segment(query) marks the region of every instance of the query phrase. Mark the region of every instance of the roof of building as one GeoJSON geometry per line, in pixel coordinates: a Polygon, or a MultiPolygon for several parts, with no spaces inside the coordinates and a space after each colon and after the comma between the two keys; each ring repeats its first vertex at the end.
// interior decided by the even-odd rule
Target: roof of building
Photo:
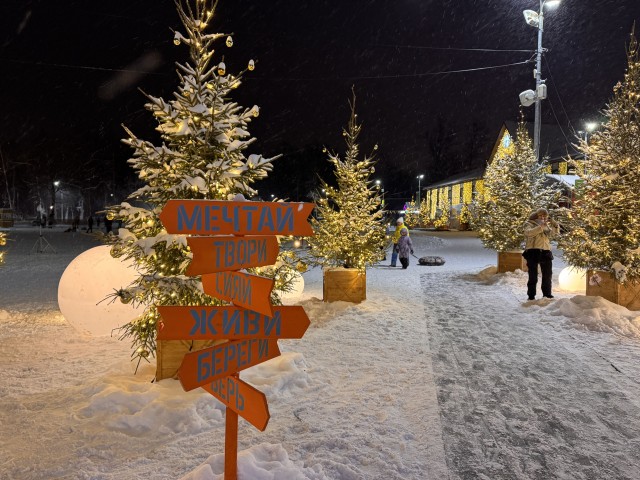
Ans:
{"type": "MultiPolygon", "coordinates": [[[[542,124],[540,132],[540,159],[546,159],[551,162],[562,160],[570,156],[574,156],[578,153],[572,144],[578,140],[567,136],[559,125],[542,124]]],[[[510,121],[506,121],[504,125],[512,138],[515,138],[518,126],[518,122],[510,121]]],[[[526,122],[527,130],[532,140],[534,136],[534,126],[533,122],[526,122]]]]}
{"type": "Polygon", "coordinates": [[[463,182],[482,178],[486,167],[479,167],[474,169],[454,175],[443,180],[426,186],[425,185],[425,189],[430,189],[456,184],[463,182]]]}
{"type": "Polygon", "coordinates": [[[575,182],[583,177],[576,175],[569,175],[551,174],[547,174],[546,177],[550,179],[554,180],[562,184],[575,189],[575,182]]]}

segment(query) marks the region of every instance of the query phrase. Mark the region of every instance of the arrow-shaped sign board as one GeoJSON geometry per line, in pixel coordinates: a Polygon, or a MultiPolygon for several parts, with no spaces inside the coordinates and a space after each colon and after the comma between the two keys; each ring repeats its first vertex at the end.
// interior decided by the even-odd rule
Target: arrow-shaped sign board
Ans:
{"type": "Polygon", "coordinates": [[[280,355],[277,340],[273,339],[246,339],[225,343],[193,352],[187,353],[184,357],[178,373],[179,379],[184,390],[188,391],[256,365],[280,355]]]}
{"type": "Polygon", "coordinates": [[[245,268],[255,267],[275,264],[279,249],[277,238],[272,236],[248,236],[242,237],[224,236],[202,237],[188,237],[187,242],[193,254],[193,258],[185,273],[192,276],[223,271],[239,270],[245,268]]]}
{"type": "Polygon", "coordinates": [[[203,289],[206,294],[221,300],[232,302],[236,305],[260,313],[264,315],[273,316],[270,300],[270,295],[274,284],[274,280],[254,275],[236,272],[218,272],[216,273],[202,275],[202,279],[203,289]]]}
{"type": "Polygon", "coordinates": [[[186,200],[168,200],[159,216],[168,233],[179,234],[214,235],[232,234],[237,235],[288,235],[309,236],[314,234],[307,219],[314,207],[313,203],[262,202],[244,201],[186,200]]]}
{"type": "Polygon", "coordinates": [[[237,413],[261,431],[264,431],[270,418],[266,396],[261,392],[252,386],[233,376],[228,376],[203,385],[202,388],[211,394],[229,408],[237,413]]]}
{"type": "Polygon", "coordinates": [[[272,306],[273,316],[267,316],[257,312],[240,308],[235,306],[158,306],[157,308],[162,320],[158,327],[157,339],[162,340],[199,340],[263,338],[283,339],[301,338],[311,323],[302,306],[272,306]]]}

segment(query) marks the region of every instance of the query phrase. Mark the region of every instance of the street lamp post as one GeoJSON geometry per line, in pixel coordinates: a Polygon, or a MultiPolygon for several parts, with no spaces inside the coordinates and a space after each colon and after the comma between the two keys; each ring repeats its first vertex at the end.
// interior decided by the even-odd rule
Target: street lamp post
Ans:
{"type": "Polygon", "coordinates": [[[417,202],[417,206],[418,210],[420,208],[421,198],[421,181],[424,177],[424,174],[422,174],[417,176],[418,182],[418,187],[417,202]]]}
{"type": "Polygon", "coordinates": [[[528,106],[535,102],[534,139],[534,149],[537,161],[540,157],[540,141],[541,119],[541,101],[547,97],[547,89],[541,75],[541,65],[543,49],[542,44],[542,36],[544,28],[544,7],[556,7],[560,2],[560,0],[539,0],[539,11],[525,10],[523,13],[527,24],[538,29],[538,39],[536,57],[536,66],[535,73],[536,87],[535,92],[531,90],[524,91],[520,95],[520,100],[523,106],[528,106]]]}

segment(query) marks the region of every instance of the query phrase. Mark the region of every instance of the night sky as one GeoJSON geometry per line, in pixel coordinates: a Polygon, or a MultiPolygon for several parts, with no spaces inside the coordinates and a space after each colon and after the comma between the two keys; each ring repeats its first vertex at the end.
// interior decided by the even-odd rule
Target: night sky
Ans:
{"type": "MultiPolygon", "coordinates": [[[[367,153],[377,143],[378,177],[384,180],[389,195],[406,196],[416,189],[416,175],[423,173],[432,181],[459,168],[482,165],[503,121],[518,119],[520,91],[534,88],[533,63],[456,73],[445,73],[523,62],[532,58],[537,44],[537,30],[525,24],[522,9],[539,10],[536,0],[439,1],[411,0],[292,1],[221,0],[212,31],[234,33],[234,48],[218,47],[231,73],[245,67],[249,59],[257,60],[256,70],[248,73],[234,99],[246,106],[259,105],[262,113],[249,128],[257,140],[251,152],[270,156],[280,153],[300,161],[319,155],[323,145],[343,151],[341,131],[347,122],[351,85],[356,88],[358,119],[364,124],[360,147],[367,153]],[[458,144],[458,154],[451,154],[451,166],[435,165],[430,145],[439,126],[458,144]],[[479,148],[469,150],[469,138],[481,139],[479,148]]],[[[144,138],[155,140],[154,121],[144,108],[145,98],[137,89],[169,99],[178,82],[173,63],[186,60],[186,48],[173,45],[171,28],[181,28],[171,0],[48,1],[3,0],[1,7],[0,57],[3,66],[0,84],[2,103],[0,145],[7,161],[41,158],[43,163],[73,178],[99,176],[98,181],[122,183],[131,169],[125,164],[130,152],[119,140],[124,137],[123,124],[144,138]]],[[[547,79],[549,99],[542,102],[543,122],[562,126],[569,139],[589,121],[598,120],[626,66],[625,49],[634,20],[640,21],[640,0],[565,0],[545,15],[543,78],[547,79]]],[[[268,188],[281,196],[292,196],[285,185],[279,185],[277,162],[268,188]]],[[[533,121],[533,106],[525,110],[526,118],[533,121]]]]}

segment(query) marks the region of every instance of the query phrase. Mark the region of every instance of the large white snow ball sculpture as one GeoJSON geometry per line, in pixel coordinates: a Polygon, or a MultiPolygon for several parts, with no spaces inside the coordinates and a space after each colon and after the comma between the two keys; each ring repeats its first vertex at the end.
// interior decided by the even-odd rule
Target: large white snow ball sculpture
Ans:
{"type": "Polygon", "coordinates": [[[299,272],[295,272],[291,284],[292,288],[291,291],[284,293],[281,296],[282,301],[293,301],[297,300],[299,296],[303,293],[305,284],[303,276],[299,272]]]}
{"type": "Polygon", "coordinates": [[[578,267],[564,267],[559,274],[559,286],[561,290],[572,292],[586,291],[586,270],[578,267]]]}
{"type": "Polygon", "coordinates": [[[80,332],[96,336],[111,335],[113,329],[122,326],[137,317],[142,311],[142,305],[135,308],[130,304],[123,304],[118,298],[103,300],[110,294],[120,288],[127,286],[138,276],[131,263],[122,262],[121,259],[111,257],[110,252],[111,248],[105,245],[92,248],[77,256],[66,268],[59,283],[58,292],[58,302],[61,313],[70,324],[80,332]]]}

